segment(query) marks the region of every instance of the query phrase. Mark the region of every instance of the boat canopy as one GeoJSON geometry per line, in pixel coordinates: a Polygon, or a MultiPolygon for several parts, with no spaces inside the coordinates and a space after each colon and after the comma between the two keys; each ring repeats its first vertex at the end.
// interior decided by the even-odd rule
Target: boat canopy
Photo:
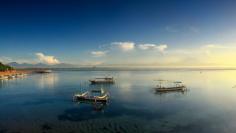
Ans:
{"type": "Polygon", "coordinates": [[[183,85],[184,84],[180,81],[176,81],[166,80],[159,79],[161,80],[156,80],[154,81],[158,81],[158,86],[161,87],[166,87],[179,86],[183,85]]]}
{"type": "Polygon", "coordinates": [[[176,81],[172,83],[180,84],[183,82],[180,81],[176,81]]]}
{"type": "Polygon", "coordinates": [[[155,80],[153,81],[163,82],[170,83],[174,83],[179,84],[183,82],[179,81],[166,80],[158,79],[160,80],[155,80]]]}
{"type": "Polygon", "coordinates": [[[96,77],[98,78],[94,78],[97,79],[113,79],[113,77],[96,77]]]}

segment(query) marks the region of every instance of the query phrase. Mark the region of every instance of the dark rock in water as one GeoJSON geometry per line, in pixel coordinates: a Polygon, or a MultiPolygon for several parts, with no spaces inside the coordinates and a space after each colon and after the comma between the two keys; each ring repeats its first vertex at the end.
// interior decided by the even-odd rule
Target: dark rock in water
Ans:
{"type": "Polygon", "coordinates": [[[104,126],[103,129],[104,130],[108,130],[108,128],[104,126]]]}
{"type": "Polygon", "coordinates": [[[51,130],[53,128],[47,124],[43,124],[41,128],[43,129],[41,130],[51,130]]]}
{"type": "Polygon", "coordinates": [[[50,70],[35,70],[35,73],[43,74],[46,73],[52,73],[52,71],[50,70]]]}
{"type": "Polygon", "coordinates": [[[0,129],[0,133],[7,133],[7,130],[5,129],[0,129]]]}

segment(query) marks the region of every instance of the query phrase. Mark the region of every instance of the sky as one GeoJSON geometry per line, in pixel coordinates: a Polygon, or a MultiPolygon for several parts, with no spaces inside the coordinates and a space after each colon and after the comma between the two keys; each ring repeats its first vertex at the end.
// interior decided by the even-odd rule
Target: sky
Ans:
{"type": "Polygon", "coordinates": [[[232,66],[236,66],[236,1],[232,0],[147,0],[0,0],[0,61],[6,63],[10,62],[29,63],[44,63],[52,65],[62,63],[67,63],[81,65],[138,66],[232,66]]]}

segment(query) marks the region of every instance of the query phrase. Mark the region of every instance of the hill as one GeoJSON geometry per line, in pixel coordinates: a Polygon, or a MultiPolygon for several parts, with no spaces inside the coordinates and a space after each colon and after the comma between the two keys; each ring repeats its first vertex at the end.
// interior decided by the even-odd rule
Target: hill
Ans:
{"type": "Polygon", "coordinates": [[[10,66],[16,68],[74,68],[77,66],[70,64],[63,63],[52,65],[50,65],[42,63],[33,64],[27,63],[22,63],[12,62],[8,64],[10,66]]]}
{"type": "Polygon", "coordinates": [[[8,65],[4,65],[4,64],[0,62],[0,71],[2,71],[13,70],[13,67],[12,67],[8,65]]]}

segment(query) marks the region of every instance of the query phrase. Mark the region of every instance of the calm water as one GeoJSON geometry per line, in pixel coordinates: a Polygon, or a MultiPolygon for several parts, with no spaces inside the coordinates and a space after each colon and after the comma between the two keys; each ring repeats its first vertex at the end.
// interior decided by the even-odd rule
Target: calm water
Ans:
{"type": "Polygon", "coordinates": [[[41,75],[31,75],[25,78],[0,82],[0,133],[53,133],[73,133],[77,132],[82,133],[87,133],[91,132],[98,133],[135,133],[141,133],[145,132],[155,133],[159,132],[166,133],[177,132],[186,133],[208,133],[212,132],[217,133],[235,133],[236,129],[236,88],[233,87],[236,85],[236,71],[230,70],[222,70],[218,71],[120,71],[60,71],[49,74],[41,75]],[[94,107],[94,105],[87,103],[77,103],[72,101],[72,97],[75,92],[84,91],[89,88],[100,87],[89,85],[88,80],[95,76],[113,75],[117,81],[114,85],[106,86],[102,86],[110,92],[111,98],[108,105],[104,106],[99,110],[94,107]],[[155,86],[155,79],[179,80],[184,82],[188,89],[186,93],[177,93],[155,94],[152,88],[155,86]]]}

